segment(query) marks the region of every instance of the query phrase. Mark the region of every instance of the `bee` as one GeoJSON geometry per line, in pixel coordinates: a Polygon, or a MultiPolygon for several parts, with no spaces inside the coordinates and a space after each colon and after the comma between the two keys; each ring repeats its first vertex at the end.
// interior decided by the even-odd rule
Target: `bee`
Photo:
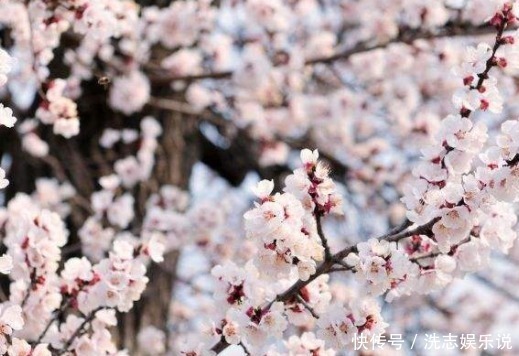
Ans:
{"type": "Polygon", "coordinates": [[[99,77],[98,82],[99,85],[104,86],[102,87],[106,90],[110,84],[112,79],[106,76],[101,76],[103,77],[99,77]]]}

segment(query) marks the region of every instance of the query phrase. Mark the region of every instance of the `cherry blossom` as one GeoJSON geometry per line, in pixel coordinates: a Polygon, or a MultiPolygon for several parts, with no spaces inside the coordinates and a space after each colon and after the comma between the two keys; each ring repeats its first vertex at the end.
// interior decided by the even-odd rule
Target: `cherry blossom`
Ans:
{"type": "Polygon", "coordinates": [[[150,89],[148,80],[141,72],[135,71],[125,76],[114,78],[113,87],[110,94],[109,100],[112,107],[125,113],[126,114],[130,114],[140,110],[149,98],[149,93],[150,89]]]}
{"type": "Polygon", "coordinates": [[[146,354],[155,355],[159,354],[164,353],[165,349],[165,334],[163,331],[156,328],[152,326],[150,326],[141,330],[138,336],[138,341],[141,348],[146,354]]]}
{"type": "Polygon", "coordinates": [[[6,174],[4,170],[1,167],[0,169],[0,189],[3,189],[9,185],[9,180],[8,180],[5,178],[6,174]]]}
{"type": "Polygon", "coordinates": [[[13,117],[13,112],[11,108],[6,107],[5,108],[3,104],[0,104],[0,124],[1,124],[7,127],[13,127],[17,119],[13,117]]]}
{"type": "MultiPolygon", "coordinates": [[[[519,73],[518,2],[501,0],[445,1],[304,1],[260,0],[147,2],[98,0],[28,1],[0,0],[1,47],[0,52],[0,234],[2,238],[0,308],[0,354],[36,356],[67,355],[331,355],[354,351],[355,338],[429,332],[492,334],[502,330],[516,334],[516,293],[510,286],[517,285],[517,204],[519,200],[519,120],[517,78],[519,73]]],[[[398,349],[386,348],[373,354],[398,354],[398,349]]]]}
{"type": "Polygon", "coordinates": [[[332,349],[326,349],[322,340],[317,339],[313,333],[309,332],[305,332],[299,337],[295,335],[291,336],[288,340],[284,342],[284,350],[280,352],[276,350],[269,350],[267,353],[268,356],[275,356],[288,354],[289,355],[311,355],[317,352],[325,356],[331,356],[335,355],[335,351],[332,349]]]}
{"type": "Polygon", "coordinates": [[[50,83],[44,100],[35,114],[44,124],[52,124],[54,133],[69,138],[78,134],[80,125],[77,110],[77,105],[70,99],[63,95],[67,83],[63,80],[55,80],[50,83]]]}

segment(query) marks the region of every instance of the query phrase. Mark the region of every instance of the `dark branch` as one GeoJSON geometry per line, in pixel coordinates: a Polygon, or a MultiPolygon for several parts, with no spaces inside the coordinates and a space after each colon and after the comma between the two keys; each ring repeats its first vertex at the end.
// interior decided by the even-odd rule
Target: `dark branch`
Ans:
{"type": "Polygon", "coordinates": [[[310,307],[306,301],[298,294],[297,297],[298,302],[302,304],[310,313],[315,319],[319,319],[319,315],[314,311],[312,307],[310,307]]]}
{"type": "MultiPolygon", "coordinates": [[[[301,289],[311,283],[321,275],[337,271],[347,271],[352,269],[348,267],[334,267],[335,264],[339,264],[343,265],[341,260],[351,252],[357,252],[357,247],[353,245],[331,256],[330,260],[326,260],[317,268],[315,273],[306,281],[300,280],[294,283],[291,287],[277,297],[266,307],[267,311],[274,301],[278,301],[285,302],[298,297],[301,289]]],[[[382,239],[395,242],[401,239],[418,234],[430,234],[432,227],[440,218],[435,218],[426,224],[409,231],[402,231],[410,227],[410,222],[407,221],[378,238],[380,240],[382,239]]],[[[223,337],[212,349],[217,354],[229,346],[223,337]]]]}
{"type": "MultiPolygon", "coordinates": [[[[356,54],[384,48],[392,44],[399,43],[405,43],[409,44],[417,40],[424,39],[431,39],[460,36],[476,36],[494,33],[494,28],[488,25],[480,26],[476,26],[466,23],[461,24],[457,23],[448,23],[443,27],[434,31],[420,29],[416,30],[405,28],[400,29],[398,36],[385,42],[372,44],[372,41],[366,41],[359,43],[353,47],[344,51],[336,53],[330,56],[318,57],[312,58],[305,61],[305,65],[324,64],[329,64],[339,60],[344,60],[356,54]]],[[[231,77],[233,73],[232,71],[224,71],[220,72],[214,72],[192,75],[178,75],[170,76],[162,74],[154,76],[150,75],[151,80],[157,84],[166,84],[175,81],[193,81],[207,79],[227,79],[231,77]]]]}
{"type": "Polygon", "coordinates": [[[321,217],[322,219],[322,214],[318,212],[315,212],[315,218],[317,227],[317,231],[324,249],[325,255],[325,259],[326,261],[330,261],[332,259],[332,255],[329,247],[327,239],[323,231],[322,226],[321,217]]]}

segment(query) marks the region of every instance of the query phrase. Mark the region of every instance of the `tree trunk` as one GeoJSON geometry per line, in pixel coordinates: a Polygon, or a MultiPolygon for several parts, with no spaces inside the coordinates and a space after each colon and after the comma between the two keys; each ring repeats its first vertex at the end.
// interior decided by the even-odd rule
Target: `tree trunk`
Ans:
{"type": "MultiPolygon", "coordinates": [[[[137,345],[137,333],[142,326],[152,325],[163,330],[169,330],[168,322],[175,278],[180,251],[172,251],[166,254],[164,263],[158,264],[153,264],[148,271],[148,276],[150,280],[141,300],[138,301],[130,312],[121,315],[119,327],[119,344],[128,350],[131,355],[140,355],[137,345]]],[[[180,113],[168,112],[162,114],[163,134],[161,140],[161,153],[158,158],[154,174],[160,186],[171,184],[187,190],[193,164],[198,160],[198,129],[194,118],[184,116],[180,113]]]]}

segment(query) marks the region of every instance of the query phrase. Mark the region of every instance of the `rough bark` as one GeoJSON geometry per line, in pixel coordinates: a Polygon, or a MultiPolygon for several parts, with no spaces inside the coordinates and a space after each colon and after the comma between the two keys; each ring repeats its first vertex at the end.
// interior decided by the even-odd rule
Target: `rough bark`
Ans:
{"type": "MultiPolygon", "coordinates": [[[[125,348],[133,355],[139,355],[136,343],[138,330],[143,326],[152,325],[164,330],[168,330],[168,318],[169,314],[180,251],[171,251],[165,257],[165,261],[159,265],[154,264],[150,267],[148,275],[150,280],[141,300],[136,303],[134,308],[128,313],[121,315],[119,329],[119,345],[125,348]]],[[[161,116],[164,131],[161,140],[161,149],[154,175],[157,180],[158,186],[170,184],[186,189],[193,165],[198,159],[198,128],[194,119],[178,113],[163,112],[161,116]]]]}

